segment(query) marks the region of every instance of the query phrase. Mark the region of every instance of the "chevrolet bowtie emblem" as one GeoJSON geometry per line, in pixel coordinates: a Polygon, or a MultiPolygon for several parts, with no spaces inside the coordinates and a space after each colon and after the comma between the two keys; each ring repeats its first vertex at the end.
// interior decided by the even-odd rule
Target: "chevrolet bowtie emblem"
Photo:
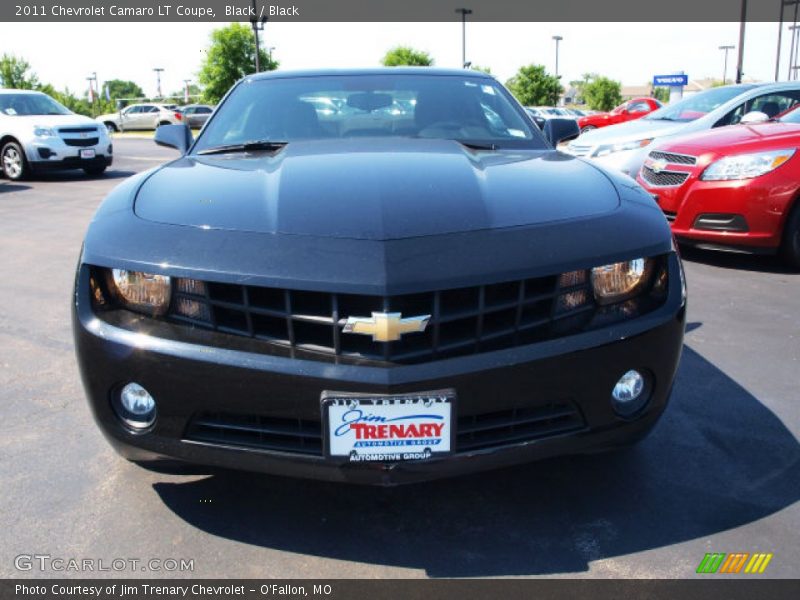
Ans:
{"type": "Polygon", "coordinates": [[[652,170],[656,173],[659,173],[663,171],[667,168],[667,161],[663,159],[652,161],[651,166],[652,170]]]}
{"type": "Polygon", "coordinates": [[[403,318],[401,313],[373,312],[371,317],[349,317],[343,327],[343,332],[366,335],[371,335],[374,341],[387,342],[399,340],[403,334],[418,332],[423,332],[426,328],[430,319],[430,315],[403,318]]]}

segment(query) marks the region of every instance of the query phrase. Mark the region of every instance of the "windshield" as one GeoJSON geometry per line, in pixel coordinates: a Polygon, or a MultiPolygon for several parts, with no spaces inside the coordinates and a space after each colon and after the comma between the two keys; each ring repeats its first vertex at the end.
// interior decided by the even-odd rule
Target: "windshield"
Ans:
{"type": "Polygon", "coordinates": [[[676,103],[656,110],[643,118],[650,120],[663,120],[685,122],[693,121],[707,114],[730,100],[754,87],[752,86],[727,86],[710,89],[690,96],[676,103]]]}
{"type": "Polygon", "coordinates": [[[287,142],[312,139],[338,139],[358,137],[411,137],[454,140],[496,147],[542,149],[548,147],[543,138],[532,130],[528,120],[516,106],[505,89],[493,80],[484,78],[438,75],[381,74],[377,75],[332,75],[258,79],[245,81],[237,87],[220,107],[199,138],[193,151],[200,152],[212,148],[265,140],[287,142]]]}
{"type": "Polygon", "coordinates": [[[778,119],[781,122],[787,123],[800,124],[800,107],[797,107],[788,112],[783,116],[778,119]]]}
{"type": "Polygon", "coordinates": [[[0,113],[11,116],[52,115],[66,115],[73,114],[68,109],[43,93],[25,94],[15,94],[0,94],[0,113]]]}

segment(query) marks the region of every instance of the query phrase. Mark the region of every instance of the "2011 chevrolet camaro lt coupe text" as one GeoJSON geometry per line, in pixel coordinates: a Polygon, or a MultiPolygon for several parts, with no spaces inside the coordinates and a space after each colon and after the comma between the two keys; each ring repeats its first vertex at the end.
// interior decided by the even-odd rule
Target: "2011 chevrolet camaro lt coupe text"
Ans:
{"type": "Polygon", "coordinates": [[[76,277],[73,318],[78,360],[90,406],[103,433],[123,456],[142,464],[167,467],[185,462],[331,480],[390,485],[495,468],[559,454],[594,452],[632,443],[652,429],[667,404],[682,347],[686,298],[682,268],[667,221],[652,199],[637,183],[553,148],[578,133],[575,120],[549,120],[541,133],[517,102],[491,77],[477,72],[411,68],[275,73],[247,76],[228,93],[195,142],[184,124],[159,127],[155,141],[180,149],[180,158],[122,182],[102,203],[88,229],[76,277]]]}

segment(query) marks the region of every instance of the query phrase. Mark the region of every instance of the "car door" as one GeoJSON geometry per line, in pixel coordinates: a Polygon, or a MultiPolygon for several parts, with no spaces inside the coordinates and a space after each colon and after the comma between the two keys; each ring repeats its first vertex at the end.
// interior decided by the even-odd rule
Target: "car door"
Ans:
{"type": "Polygon", "coordinates": [[[121,118],[120,125],[123,130],[128,129],[135,129],[136,119],[140,111],[141,107],[137,105],[127,107],[121,111],[121,118]]]}

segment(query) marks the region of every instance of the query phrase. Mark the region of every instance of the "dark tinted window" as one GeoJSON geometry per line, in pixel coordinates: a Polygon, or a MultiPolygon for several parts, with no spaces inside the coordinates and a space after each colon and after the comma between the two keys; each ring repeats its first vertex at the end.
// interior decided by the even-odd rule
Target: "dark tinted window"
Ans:
{"type": "Polygon", "coordinates": [[[545,148],[546,144],[512,101],[505,89],[492,79],[443,75],[382,74],[378,75],[339,75],[249,80],[239,85],[218,109],[215,117],[203,132],[196,147],[198,151],[221,145],[235,144],[256,140],[290,141],[306,139],[365,137],[412,137],[450,139],[479,143],[491,143],[501,147],[545,148]]]}

